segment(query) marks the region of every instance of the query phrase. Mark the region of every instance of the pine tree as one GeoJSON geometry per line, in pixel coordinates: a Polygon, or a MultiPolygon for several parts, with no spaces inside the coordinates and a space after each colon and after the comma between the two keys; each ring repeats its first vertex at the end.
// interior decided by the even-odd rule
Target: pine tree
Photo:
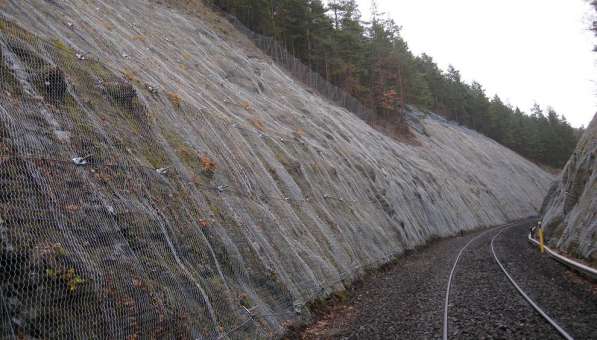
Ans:
{"type": "MultiPolygon", "coordinates": [[[[414,56],[400,35],[401,27],[378,11],[373,0],[373,17],[371,23],[362,23],[356,0],[329,0],[326,8],[321,0],[211,0],[213,4],[234,15],[252,30],[272,37],[284,45],[299,59],[334,84],[375,110],[380,118],[400,125],[404,123],[403,111],[406,103],[415,104],[421,108],[435,111],[454,121],[476,130],[532,160],[556,167],[562,166],[572,151],[579,137],[578,130],[573,129],[563,116],[559,116],[553,109],[547,109],[547,117],[538,105],[533,106],[530,116],[507,105],[496,95],[490,100],[479,82],[465,83],[456,67],[450,66],[443,72],[429,55],[414,56]]],[[[592,26],[597,36],[597,23],[592,26]]],[[[597,1],[592,1],[592,5],[597,9],[597,1]]]]}

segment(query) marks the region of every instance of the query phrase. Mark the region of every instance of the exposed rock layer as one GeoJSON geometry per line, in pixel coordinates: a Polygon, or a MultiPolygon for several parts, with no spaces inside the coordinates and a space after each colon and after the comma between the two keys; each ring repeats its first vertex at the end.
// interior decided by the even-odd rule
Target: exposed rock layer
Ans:
{"type": "Polygon", "coordinates": [[[566,165],[558,180],[549,191],[542,208],[546,239],[549,244],[562,250],[572,255],[592,261],[597,266],[597,116],[595,116],[579,142],[575,151],[566,165]]]}
{"type": "Polygon", "coordinates": [[[376,131],[350,113],[313,94],[267,58],[229,24],[197,3],[187,10],[144,0],[62,1],[16,0],[3,2],[0,41],[2,51],[0,105],[0,180],[1,292],[7,303],[0,310],[0,333],[44,338],[217,337],[230,331],[233,338],[266,337],[282,330],[286,322],[305,315],[304,303],[339,288],[367,266],[374,266],[427,240],[535,214],[553,178],[533,164],[478,133],[444,121],[435,116],[412,112],[418,145],[402,144],[376,131]]]}

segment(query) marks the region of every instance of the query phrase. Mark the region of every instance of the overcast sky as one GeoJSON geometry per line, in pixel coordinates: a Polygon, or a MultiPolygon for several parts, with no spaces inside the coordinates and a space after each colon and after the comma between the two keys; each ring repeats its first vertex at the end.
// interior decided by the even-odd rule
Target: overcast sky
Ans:
{"type": "MultiPolygon", "coordinates": [[[[449,63],[455,66],[466,81],[476,80],[485,86],[488,96],[498,93],[502,100],[527,112],[535,101],[543,107],[550,105],[559,113],[564,114],[574,127],[587,126],[597,109],[597,53],[592,52],[593,42],[592,33],[587,30],[590,12],[588,4],[582,0],[377,0],[378,9],[390,16],[403,28],[402,34],[415,54],[428,53],[444,70],[449,63]]],[[[357,0],[364,18],[368,20],[371,0],[357,0]]]]}

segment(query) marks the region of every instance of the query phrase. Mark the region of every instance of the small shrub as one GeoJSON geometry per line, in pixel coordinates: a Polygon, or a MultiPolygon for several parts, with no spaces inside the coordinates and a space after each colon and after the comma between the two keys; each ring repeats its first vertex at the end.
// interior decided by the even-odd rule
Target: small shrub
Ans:
{"type": "Polygon", "coordinates": [[[251,307],[252,303],[252,302],[249,296],[245,293],[241,293],[239,296],[239,302],[241,306],[243,306],[248,309],[251,307]]]}
{"type": "Polygon", "coordinates": [[[260,131],[264,131],[265,129],[263,122],[257,118],[250,118],[249,120],[252,125],[257,129],[260,131]]]}
{"type": "Polygon", "coordinates": [[[203,171],[207,176],[211,177],[215,173],[216,167],[216,163],[207,156],[205,155],[200,158],[201,164],[203,171]]]}
{"type": "Polygon", "coordinates": [[[69,51],[69,49],[65,44],[65,43],[58,39],[54,39],[50,42],[52,42],[52,44],[56,49],[64,51],[69,51]]]}
{"type": "Polygon", "coordinates": [[[252,110],[252,106],[251,108],[250,102],[246,101],[242,101],[240,104],[240,106],[244,108],[245,110],[251,112],[252,110]]]}
{"type": "Polygon", "coordinates": [[[77,287],[85,282],[75,271],[74,268],[70,268],[65,272],[64,273],[63,278],[66,284],[69,291],[70,292],[74,292],[77,288],[77,287]]]}
{"type": "Polygon", "coordinates": [[[137,80],[136,75],[132,70],[126,69],[123,72],[123,74],[124,78],[131,82],[137,80]]]}
{"type": "Polygon", "coordinates": [[[58,243],[54,243],[52,246],[52,251],[55,256],[57,256],[61,257],[66,256],[66,251],[62,245],[63,244],[58,243]]]}
{"type": "Polygon", "coordinates": [[[57,272],[56,270],[52,268],[48,268],[47,270],[46,268],[46,275],[51,278],[53,278],[53,279],[57,277],[57,272]]]}
{"type": "Polygon", "coordinates": [[[173,92],[168,92],[167,95],[168,98],[174,107],[178,109],[179,108],[180,108],[182,100],[180,96],[177,94],[173,92]]]}
{"type": "Polygon", "coordinates": [[[53,279],[58,279],[64,282],[68,290],[68,291],[72,293],[76,291],[79,286],[86,282],[76,272],[72,267],[66,270],[63,270],[51,268],[46,269],[46,275],[53,279]]]}

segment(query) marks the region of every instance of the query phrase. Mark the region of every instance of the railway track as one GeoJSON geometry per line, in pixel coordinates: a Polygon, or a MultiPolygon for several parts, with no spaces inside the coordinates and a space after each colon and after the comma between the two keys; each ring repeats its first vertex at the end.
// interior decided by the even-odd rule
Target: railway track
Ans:
{"type": "Polygon", "coordinates": [[[529,245],[527,237],[531,221],[527,220],[439,241],[404,257],[395,265],[366,279],[351,291],[348,303],[336,305],[334,310],[304,331],[301,336],[288,337],[312,340],[327,339],[389,339],[531,339],[597,339],[597,285],[557,262],[529,245]],[[563,335],[544,315],[561,328],[567,335],[563,335]],[[532,301],[545,315],[540,314],[527,299],[532,301]]]}
{"type": "Polygon", "coordinates": [[[502,235],[514,228],[524,228],[524,224],[516,223],[490,229],[473,238],[461,248],[453,264],[448,280],[444,304],[443,327],[443,339],[458,338],[474,338],[480,336],[503,338],[508,337],[520,338],[527,337],[556,338],[573,339],[572,335],[544,308],[526,292],[504,265],[503,254],[496,250],[496,244],[502,235]],[[467,265],[472,267],[458,269],[467,265]]]}

